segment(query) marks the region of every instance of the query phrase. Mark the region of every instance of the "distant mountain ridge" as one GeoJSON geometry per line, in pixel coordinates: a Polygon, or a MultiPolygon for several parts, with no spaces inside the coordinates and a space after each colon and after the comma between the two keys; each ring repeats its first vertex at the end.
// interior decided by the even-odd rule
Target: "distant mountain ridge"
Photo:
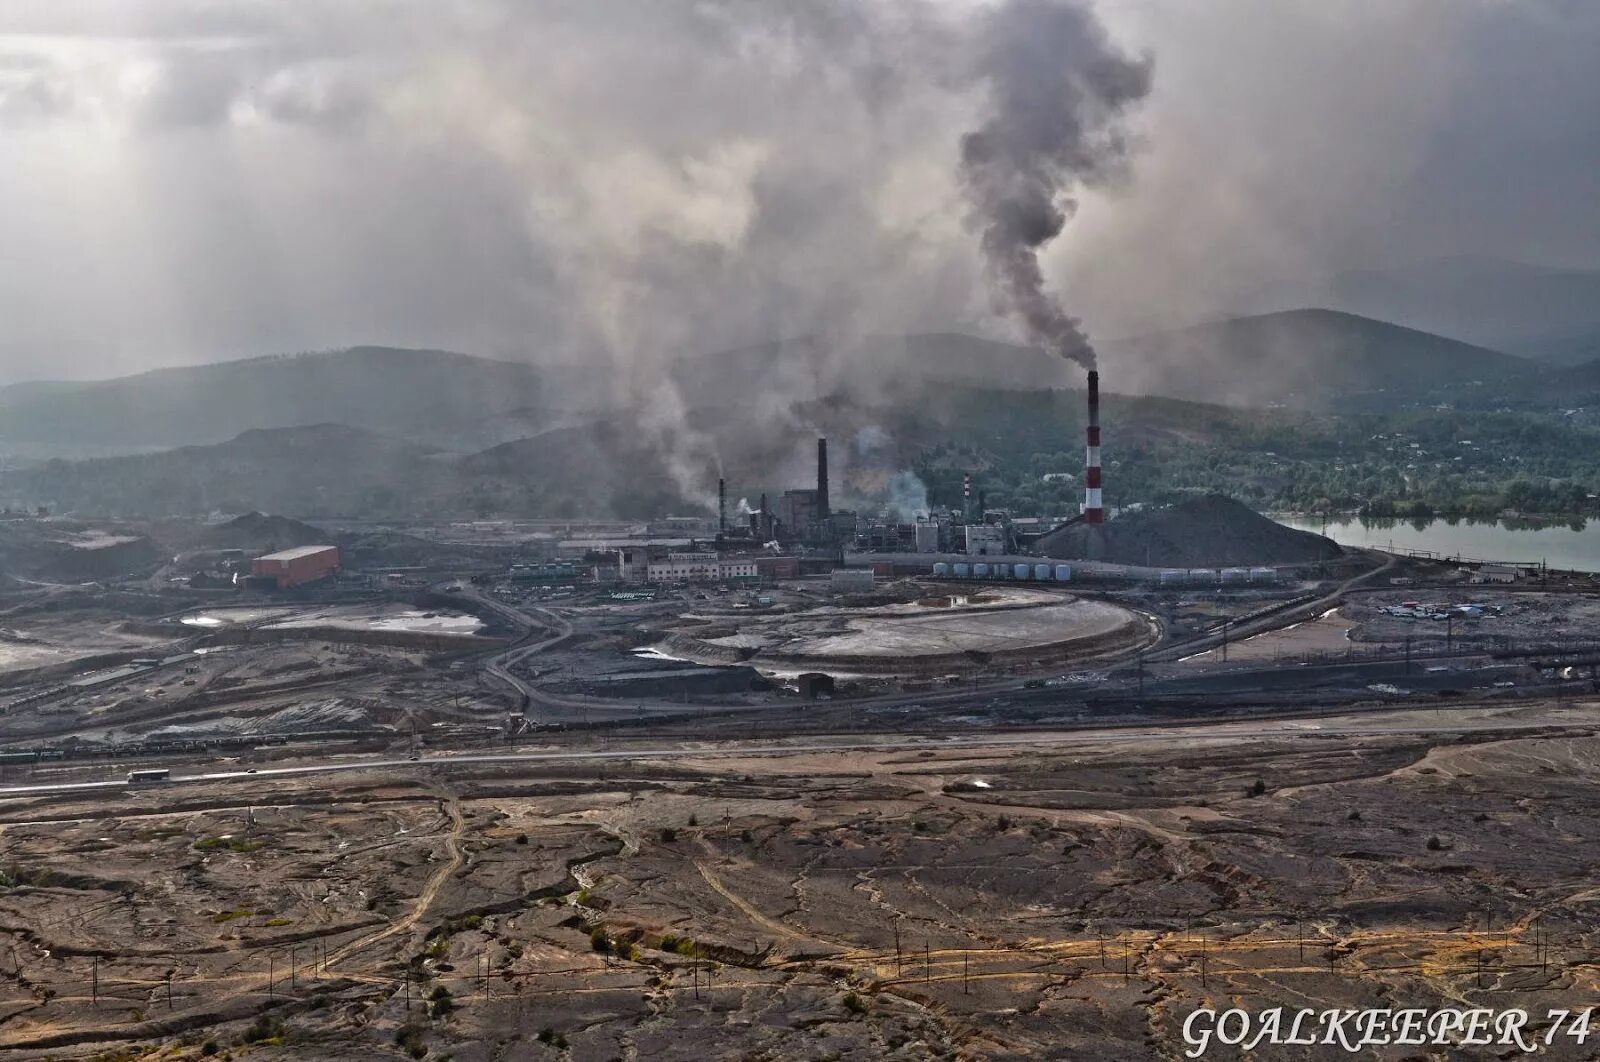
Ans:
{"type": "Polygon", "coordinates": [[[1534,368],[1525,359],[1405,327],[1334,310],[1302,309],[1223,320],[1180,330],[1101,343],[1104,385],[1113,390],[1155,394],[1242,406],[1285,405],[1311,409],[1344,407],[1357,398],[1362,405],[1390,408],[1425,399],[1441,387],[1472,380],[1495,380],[1534,368]]]}
{"type": "Polygon", "coordinates": [[[78,445],[142,447],[218,443],[232,438],[244,429],[268,429],[338,423],[401,436],[444,411],[472,408],[485,417],[521,410],[545,411],[547,388],[541,371],[524,364],[495,361],[447,351],[355,346],[338,352],[273,356],[189,367],[167,368],[103,381],[23,383],[0,388],[0,444],[64,442],[78,445]]]}
{"type": "Polygon", "coordinates": [[[1350,271],[1332,277],[1327,287],[1330,306],[1513,353],[1570,363],[1600,356],[1600,270],[1557,268],[1488,258],[1463,256],[1422,262],[1401,267],[1350,271]]]}
{"type": "MultiPolygon", "coordinates": [[[[292,355],[159,370],[105,381],[32,383],[0,388],[0,456],[80,456],[223,443],[246,431],[338,424],[465,454],[621,412],[609,365],[530,366],[439,350],[359,347],[331,353],[292,355]]],[[[1503,354],[1406,328],[1333,311],[1310,309],[1232,319],[1170,332],[1100,343],[1107,390],[1243,405],[1325,407],[1356,394],[1392,406],[1419,399],[1449,380],[1517,372],[1525,363],[1503,354]]],[[[722,419],[838,396],[884,405],[923,400],[930,389],[965,386],[1022,391],[1081,387],[1082,369],[1042,350],[955,333],[867,337],[835,344],[811,337],[682,358],[662,369],[688,407],[722,419]]]]}

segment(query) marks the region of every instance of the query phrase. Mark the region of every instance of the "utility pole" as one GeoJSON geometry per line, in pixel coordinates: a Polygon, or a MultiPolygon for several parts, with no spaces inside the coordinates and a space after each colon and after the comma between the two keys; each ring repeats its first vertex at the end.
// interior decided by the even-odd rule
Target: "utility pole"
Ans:
{"type": "Polygon", "coordinates": [[[925,940],[925,984],[931,984],[931,944],[925,940]]]}
{"type": "Polygon", "coordinates": [[[963,955],[963,994],[970,994],[969,969],[969,955],[964,950],[963,955]]]}
{"type": "Polygon", "coordinates": [[[172,986],[173,972],[170,968],[166,973],[165,978],[166,995],[167,1007],[169,1012],[173,1009],[172,992],[172,986]]]}
{"type": "Polygon", "coordinates": [[[269,952],[269,975],[267,985],[267,993],[270,999],[273,995],[274,968],[275,958],[273,954],[269,952]]]}
{"type": "Polygon", "coordinates": [[[1123,977],[1125,987],[1128,983],[1129,977],[1129,952],[1128,943],[1125,938],[1123,941],[1123,977]]]}
{"type": "Polygon", "coordinates": [[[1200,952],[1200,962],[1202,986],[1203,988],[1207,986],[1207,962],[1206,939],[1203,933],[1200,938],[1201,951],[1200,952]]]}
{"type": "Polygon", "coordinates": [[[98,956],[92,956],[92,982],[91,980],[92,1003],[97,1004],[98,1000],[98,956]]]}
{"type": "Polygon", "coordinates": [[[900,976],[903,970],[899,923],[897,919],[894,926],[895,949],[897,972],[897,977],[900,976]]]}
{"type": "Polygon", "coordinates": [[[296,948],[292,945],[289,950],[291,990],[297,988],[296,961],[296,948]]]}

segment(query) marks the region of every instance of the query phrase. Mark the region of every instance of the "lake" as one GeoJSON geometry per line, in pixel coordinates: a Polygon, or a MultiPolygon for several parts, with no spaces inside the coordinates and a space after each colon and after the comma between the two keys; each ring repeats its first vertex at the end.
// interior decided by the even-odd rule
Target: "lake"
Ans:
{"type": "Polygon", "coordinates": [[[1550,568],[1600,572],[1600,519],[1570,524],[1552,523],[1534,526],[1522,521],[1451,522],[1440,517],[1426,522],[1352,517],[1324,518],[1273,513],[1273,518],[1286,526],[1322,534],[1343,545],[1368,548],[1431,551],[1444,556],[1529,563],[1545,562],[1550,568]]]}

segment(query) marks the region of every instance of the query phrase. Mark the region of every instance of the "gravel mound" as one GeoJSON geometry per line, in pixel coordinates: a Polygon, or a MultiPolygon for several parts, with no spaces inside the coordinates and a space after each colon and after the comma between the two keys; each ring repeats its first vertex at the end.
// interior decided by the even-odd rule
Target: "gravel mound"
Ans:
{"type": "Polygon", "coordinates": [[[1066,560],[1085,559],[1132,565],[1180,568],[1304,564],[1334,559],[1344,554],[1341,547],[1323,536],[1287,528],[1222,495],[1208,495],[1160,509],[1127,514],[1097,528],[1081,522],[1066,525],[1042,537],[1038,547],[1044,556],[1066,560]]]}

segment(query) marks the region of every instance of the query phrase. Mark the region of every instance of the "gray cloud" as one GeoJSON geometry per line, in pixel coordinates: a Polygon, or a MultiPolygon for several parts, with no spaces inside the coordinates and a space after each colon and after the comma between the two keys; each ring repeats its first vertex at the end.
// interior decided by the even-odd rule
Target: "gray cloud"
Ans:
{"type": "MultiPolygon", "coordinates": [[[[959,177],[959,137],[986,121],[980,0],[830,0],[808,4],[656,0],[534,5],[508,0],[349,0],[335,4],[284,4],[268,0],[58,0],[0,10],[0,248],[0,379],[108,375],[158,364],[365,342],[442,346],[507,357],[603,364],[622,397],[654,396],[662,362],[679,354],[809,333],[844,340],[871,331],[962,329],[1021,335],[991,304],[959,177]]],[[[1189,322],[1288,279],[1285,298],[1314,299],[1316,278],[1341,268],[1470,251],[1570,262],[1600,262],[1600,101],[1587,66],[1600,48],[1600,5],[1429,0],[1351,6],[1311,0],[1101,0],[1111,52],[1159,56],[1160,79],[1122,128],[1136,146],[1125,179],[1077,187],[1074,221],[1040,255],[1041,280],[1098,336],[1189,322]]]]}

